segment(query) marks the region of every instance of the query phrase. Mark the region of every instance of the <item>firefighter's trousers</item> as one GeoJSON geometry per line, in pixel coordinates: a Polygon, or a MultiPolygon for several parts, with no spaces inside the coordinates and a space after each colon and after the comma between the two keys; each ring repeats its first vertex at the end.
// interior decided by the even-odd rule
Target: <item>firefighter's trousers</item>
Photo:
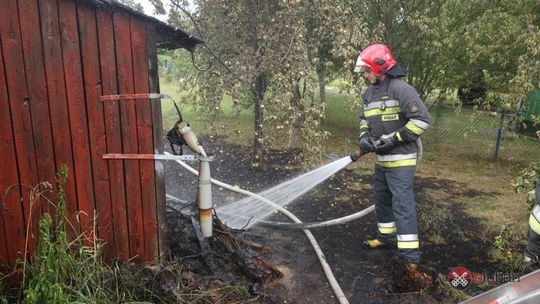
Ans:
{"type": "Polygon", "coordinates": [[[416,166],[410,166],[391,168],[382,168],[376,164],[374,176],[374,195],[375,207],[378,230],[378,239],[383,242],[397,244],[397,253],[409,261],[418,263],[420,259],[420,255],[416,212],[413,187],[416,170],[416,166]]]}

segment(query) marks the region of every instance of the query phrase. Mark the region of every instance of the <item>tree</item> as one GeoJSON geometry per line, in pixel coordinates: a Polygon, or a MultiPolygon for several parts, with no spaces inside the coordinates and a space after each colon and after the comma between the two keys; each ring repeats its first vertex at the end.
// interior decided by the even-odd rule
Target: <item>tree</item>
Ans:
{"type": "MultiPolygon", "coordinates": [[[[216,114],[220,112],[220,103],[224,94],[231,95],[237,109],[254,109],[254,128],[253,151],[254,164],[258,166],[263,159],[265,149],[273,142],[272,129],[287,129],[289,136],[289,146],[300,145],[304,154],[321,151],[318,143],[326,134],[320,127],[320,121],[324,115],[324,105],[315,98],[314,92],[317,87],[315,68],[319,60],[317,51],[309,52],[315,44],[311,38],[305,38],[309,30],[315,31],[314,27],[306,26],[306,10],[310,1],[270,1],[236,0],[232,1],[218,0],[201,0],[196,2],[197,8],[195,12],[190,12],[180,3],[173,1],[174,5],[189,16],[193,23],[195,32],[206,42],[206,47],[217,59],[210,70],[197,72],[188,77],[189,81],[190,99],[203,109],[216,114]]],[[[333,1],[314,1],[326,7],[318,13],[322,14],[332,11],[332,15],[348,21],[351,11],[333,1]]],[[[348,49],[334,44],[332,50],[334,56],[348,49]]],[[[341,43],[349,43],[349,39],[340,39],[341,43]]],[[[351,38],[342,31],[340,35],[351,38]]],[[[334,19],[327,19],[335,23],[334,19]]]]}
{"type": "Polygon", "coordinates": [[[485,81],[488,89],[512,93],[512,97],[515,102],[534,89],[539,87],[539,22],[540,5],[538,1],[528,0],[509,1],[505,0],[476,0],[470,1],[448,0],[440,1],[418,0],[401,1],[397,0],[381,1],[350,2],[355,15],[362,15],[367,24],[367,32],[370,43],[381,42],[390,46],[395,56],[408,72],[407,81],[417,88],[421,96],[425,97],[435,89],[453,91],[481,75],[485,81]]]}
{"type": "Polygon", "coordinates": [[[349,60],[358,54],[360,46],[367,43],[367,35],[364,35],[365,31],[363,17],[362,15],[354,14],[354,10],[348,1],[314,0],[307,0],[303,2],[303,16],[306,29],[306,45],[308,49],[308,54],[317,75],[318,80],[320,101],[324,103],[326,99],[325,87],[328,82],[328,76],[333,74],[341,75],[345,63],[345,70],[350,70],[352,67],[349,60]]]}

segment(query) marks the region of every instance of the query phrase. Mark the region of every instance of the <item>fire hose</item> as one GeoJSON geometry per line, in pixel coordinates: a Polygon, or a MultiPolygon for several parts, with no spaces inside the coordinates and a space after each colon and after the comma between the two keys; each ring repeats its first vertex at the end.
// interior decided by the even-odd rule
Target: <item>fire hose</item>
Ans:
{"type": "Polygon", "coordinates": [[[355,213],[343,217],[325,221],[321,222],[301,223],[272,222],[266,221],[261,221],[258,225],[264,226],[285,229],[306,229],[319,228],[331,226],[340,224],[344,224],[363,217],[369,214],[375,210],[375,206],[371,204],[371,206],[365,209],[355,213]]]}

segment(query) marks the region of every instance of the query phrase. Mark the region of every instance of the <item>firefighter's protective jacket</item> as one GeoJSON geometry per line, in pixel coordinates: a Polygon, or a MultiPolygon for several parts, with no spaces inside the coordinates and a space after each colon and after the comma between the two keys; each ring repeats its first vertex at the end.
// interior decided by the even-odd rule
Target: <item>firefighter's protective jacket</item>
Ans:
{"type": "Polygon", "coordinates": [[[377,164],[385,168],[390,168],[416,165],[417,157],[417,148],[415,142],[418,138],[432,124],[432,118],[416,90],[411,86],[402,80],[394,78],[386,78],[378,84],[369,86],[363,96],[363,111],[360,116],[360,134],[359,138],[370,135],[376,138],[386,135],[395,136],[397,143],[390,151],[383,153],[376,152],[377,164]]]}
{"type": "MultiPolygon", "coordinates": [[[[536,233],[536,235],[540,236],[540,178],[537,182],[536,187],[536,204],[531,213],[529,220],[529,225],[530,229],[536,233]]],[[[540,249],[536,251],[540,254],[540,249]]]]}
{"type": "Polygon", "coordinates": [[[527,246],[525,250],[525,258],[528,263],[527,258],[536,260],[537,262],[540,255],[540,178],[536,185],[536,203],[529,217],[529,221],[528,242],[527,246]]]}

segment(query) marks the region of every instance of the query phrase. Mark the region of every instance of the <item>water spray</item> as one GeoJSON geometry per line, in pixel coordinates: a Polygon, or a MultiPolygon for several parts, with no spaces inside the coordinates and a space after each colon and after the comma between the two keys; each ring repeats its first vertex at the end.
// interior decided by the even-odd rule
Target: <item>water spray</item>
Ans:
{"type": "MultiPolygon", "coordinates": [[[[320,262],[324,272],[335,295],[340,304],[347,304],[349,303],[334,275],[318,243],[312,233],[308,229],[303,229],[303,231],[310,242],[320,262]]],[[[235,192],[254,198],[261,201],[279,211],[291,219],[296,224],[302,224],[302,222],[293,214],[278,204],[262,196],[230,185],[211,178],[211,182],[219,186],[229,190],[235,192]]],[[[177,160],[176,162],[195,175],[199,175],[199,172],[189,166],[181,160],[177,160]]],[[[348,164],[352,161],[348,156],[342,159],[342,161],[348,164]]]]}
{"type": "MultiPolygon", "coordinates": [[[[259,195],[283,207],[287,205],[306,193],[345,167],[351,162],[351,158],[347,157],[343,157],[327,164],[286,181],[259,193],[259,195]]],[[[216,208],[216,212],[220,218],[227,226],[237,229],[245,229],[257,224],[260,220],[274,213],[277,209],[255,197],[247,197],[233,203],[216,208]],[[245,217],[239,217],[238,215],[248,216],[252,220],[246,220],[245,217]]]]}

